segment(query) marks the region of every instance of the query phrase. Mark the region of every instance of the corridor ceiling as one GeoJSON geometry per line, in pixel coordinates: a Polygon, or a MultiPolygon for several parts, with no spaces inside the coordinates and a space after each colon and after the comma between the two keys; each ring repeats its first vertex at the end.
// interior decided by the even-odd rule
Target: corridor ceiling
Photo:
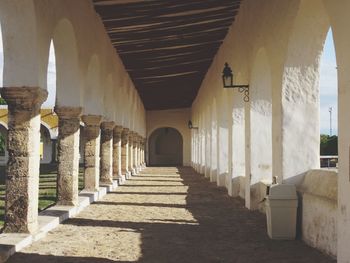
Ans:
{"type": "Polygon", "coordinates": [[[96,12],[100,15],[109,36],[142,99],[147,110],[155,110],[190,107],[195,98],[202,81],[209,67],[238,11],[241,0],[110,0],[93,0],[96,12]]]}

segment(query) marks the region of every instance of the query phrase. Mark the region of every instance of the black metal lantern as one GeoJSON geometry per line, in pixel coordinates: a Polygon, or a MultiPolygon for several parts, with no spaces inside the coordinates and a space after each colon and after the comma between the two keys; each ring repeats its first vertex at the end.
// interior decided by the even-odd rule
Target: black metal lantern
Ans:
{"type": "Polygon", "coordinates": [[[249,85],[233,85],[233,74],[232,70],[227,62],[226,62],[222,73],[223,87],[226,88],[238,88],[239,92],[242,93],[244,92],[244,101],[247,102],[249,101],[249,85]]]}
{"type": "Polygon", "coordinates": [[[225,63],[224,70],[223,68],[222,76],[224,88],[232,87],[233,85],[233,75],[232,70],[229,66],[228,63],[225,63]]]}

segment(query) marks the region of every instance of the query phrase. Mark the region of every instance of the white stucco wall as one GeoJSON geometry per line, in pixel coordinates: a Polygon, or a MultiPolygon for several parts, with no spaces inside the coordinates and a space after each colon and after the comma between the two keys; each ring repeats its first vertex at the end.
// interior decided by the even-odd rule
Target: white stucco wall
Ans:
{"type": "Polygon", "coordinates": [[[325,169],[323,170],[313,170],[307,173],[302,183],[298,188],[300,194],[299,207],[301,224],[302,238],[306,243],[313,247],[315,247],[333,256],[337,256],[337,209],[338,189],[337,180],[338,176],[337,172],[325,169]]]}
{"type": "MultiPolygon", "coordinates": [[[[277,177],[277,182],[301,185],[304,181],[305,175],[311,170],[319,168],[319,64],[326,35],[331,26],[333,32],[338,68],[339,110],[339,144],[338,205],[331,208],[327,202],[322,202],[309,194],[305,199],[310,213],[304,217],[311,218],[319,213],[334,222],[334,209],[337,209],[338,240],[337,251],[338,262],[350,263],[350,251],[348,247],[350,240],[350,201],[349,158],[350,132],[349,116],[350,108],[349,74],[350,66],[350,36],[347,30],[350,20],[348,13],[350,9],[350,2],[345,0],[336,1],[326,0],[295,0],[291,1],[271,0],[262,1],[246,0],[241,3],[241,8],[237,16],[207,73],[192,107],[192,119],[209,118],[208,125],[198,134],[204,134],[210,129],[209,136],[211,140],[210,154],[210,168],[212,181],[219,179],[219,185],[223,184],[219,174],[227,162],[229,180],[224,181],[230,195],[245,197],[247,207],[251,208],[251,186],[252,182],[258,185],[254,196],[260,198],[264,196],[265,181],[270,182],[273,177],[277,177]],[[221,74],[225,62],[229,63],[235,75],[235,84],[250,84],[250,103],[242,103],[243,95],[236,90],[225,90],[222,86],[221,74]],[[265,62],[261,64],[258,54],[263,49],[265,53],[265,62]],[[214,105],[211,114],[206,113],[206,105],[214,105]],[[271,97],[265,97],[269,91],[271,97]],[[271,79],[265,79],[269,74],[271,79]]],[[[325,248],[321,241],[314,244],[314,246],[334,255],[335,244],[330,237],[329,248],[325,248]]],[[[197,170],[202,159],[201,152],[195,152],[192,156],[192,165],[197,170]]],[[[198,135],[192,134],[192,149],[198,149],[198,135]]],[[[312,234],[322,230],[322,225],[315,225],[312,234]]],[[[330,228],[325,235],[332,236],[330,228]]]]}
{"type": "MultiPolygon", "coordinates": [[[[187,127],[188,122],[191,118],[191,113],[190,109],[186,108],[187,109],[160,110],[162,111],[147,111],[147,139],[151,136],[152,132],[159,128],[168,127],[173,128],[179,131],[183,138],[183,165],[187,166],[191,165],[191,130],[187,127]]],[[[199,124],[193,123],[195,127],[199,124]]],[[[196,132],[195,130],[192,131],[196,132]]]]}
{"type": "Polygon", "coordinates": [[[4,72],[3,85],[9,87],[19,87],[26,86],[47,89],[47,70],[50,45],[52,40],[55,49],[56,69],[56,106],[64,106],[83,107],[83,114],[103,115],[104,120],[116,121],[118,125],[128,128],[142,136],[146,136],[145,110],[142,102],[133,84],[107,34],[100,18],[95,11],[92,1],[78,0],[73,1],[67,0],[54,1],[50,0],[37,1],[33,0],[6,0],[0,2],[0,21],[2,29],[4,52],[4,72]]]}

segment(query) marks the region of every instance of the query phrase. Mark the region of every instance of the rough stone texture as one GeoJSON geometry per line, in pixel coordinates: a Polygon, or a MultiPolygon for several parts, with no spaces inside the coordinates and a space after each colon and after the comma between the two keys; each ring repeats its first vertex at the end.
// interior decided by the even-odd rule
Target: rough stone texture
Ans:
{"type": "Polygon", "coordinates": [[[84,168],[85,166],[84,175],[84,189],[88,191],[97,191],[99,187],[99,173],[100,155],[100,125],[102,117],[97,115],[85,115],[81,117],[85,124],[84,131],[84,135],[85,139],[84,140],[85,144],[84,159],[84,168]]]}
{"type": "Polygon", "coordinates": [[[128,155],[129,159],[128,168],[130,172],[131,175],[133,175],[135,174],[134,165],[134,157],[133,153],[134,137],[134,132],[130,132],[129,135],[128,142],[129,140],[128,155]]]}
{"type": "Polygon", "coordinates": [[[138,160],[138,145],[139,141],[138,143],[139,138],[137,133],[135,134],[134,135],[133,152],[134,156],[134,160],[133,167],[136,175],[139,171],[138,160]]]}
{"type": "Polygon", "coordinates": [[[33,233],[37,230],[38,224],[37,218],[38,212],[39,167],[40,159],[39,155],[40,131],[40,107],[47,97],[47,91],[37,87],[7,87],[1,89],[1,95],[6,101],[8,105],[8,149],[9,157],[7,166],[5,204],[5,219],[4,232],[25,232],[33,233]]]}
{"type": "Polygon", "coordinates": [[[142,155],[141,153],[142,159],[142,164],[145,165],[146,165],[146,161],[145,150],[146,139],[144,138],[143,137],[142,146],[142,155]]]}
{"type": "Polygon", "coordinates": [[[58,163],[57,186],[57,204],[62,205],[71,205],[76,206],[78,203],[78,185],[79,163],[79,152],[80,130],[80,116],[82,111],[82,107],[55,107],[55,111],[59,119],[59,126],[58,145],[57,149],[58,153],[58,163]]]}
{"type": "Polygon", "coordinates": [[[121,139],[121,166],[122,174],[126,176],[128,176],[129,172],[129,168],[128,165],[129,161],[128,159],[129,137],[129,129],[125,128],[122,130],[121,139]]]}
{"type": "Polygon", "coordinates": [[[102,122],[101,127],[101,153],[100,174],[100,182],[106,184],[112,184],[113,182],[113,130],[115,126],[115,122],[102,122]]]}
{"type": "Polygon", "coordinates": [[[121,134],[123,129],[122,126],[116,126],[113,131],[113,178],[119,180],[119,179],[123,180],[122,176],[121,161],[121,134]]]}
{"type": "Polygon", "coordinates": [[[300,219],[302,223],[302,237],[305,242],[311,246],[316,247],[328,254],[336,256],[337,250],[337,205],[338,197],[337,193],[338,185],[338,176],[337,172],[329,170],[313,170],[307,173],[302,184],[297,188],[300,193],[300,219]]]}
{"type": "Polygon", "coordinates": [[[141,160],[141,144],[142,138],[140,135],[138,138],[138,142],[137,155],[138,161],[137,166],[138,164],[138,169],[140,172],[142,168],[141,165],[142,167],[141,160]]]}
{"type": "Polygon", "coordinates": [[[262,214],[245,209],[243,200],[230,197],[221,189],[212,184],[189,168],[147,168],[139,175],[131,178],[127,183],[84,210],[75,218],[70,219],[51,232],[43,239],[10,258],[9,263],[74,262],[112,262],[123,262],[210,263],[227,263],[231,262],[244,263],[263,263],[267,262],[276,263],[328,263],[336,261],[305,245],[301,240],[291,241],[279,241],[271,240],[267,237],[265,218],[262,214]]]}

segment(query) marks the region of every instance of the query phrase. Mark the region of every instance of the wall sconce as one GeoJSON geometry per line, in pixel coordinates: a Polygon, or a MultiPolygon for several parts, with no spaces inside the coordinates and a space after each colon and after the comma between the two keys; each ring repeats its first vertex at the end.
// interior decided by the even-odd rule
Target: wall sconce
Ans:
{"type": "Polygon", "coordinates": [[[224,89],[225,88],[238,88],[239,92],[242,93],[244,92],[244,96],[243,100],[246,102],[249,102],[249,85],[233,85],[233,74],[232,70],[226,61],[222,74],[223,84],[224,89]]]}
{"type": "Polygon", "coordinates": [[[198,127],[193,127],[192,121],[190,119],[188,122],[188,128],[191,129],[198,129],[198,127]]]}

